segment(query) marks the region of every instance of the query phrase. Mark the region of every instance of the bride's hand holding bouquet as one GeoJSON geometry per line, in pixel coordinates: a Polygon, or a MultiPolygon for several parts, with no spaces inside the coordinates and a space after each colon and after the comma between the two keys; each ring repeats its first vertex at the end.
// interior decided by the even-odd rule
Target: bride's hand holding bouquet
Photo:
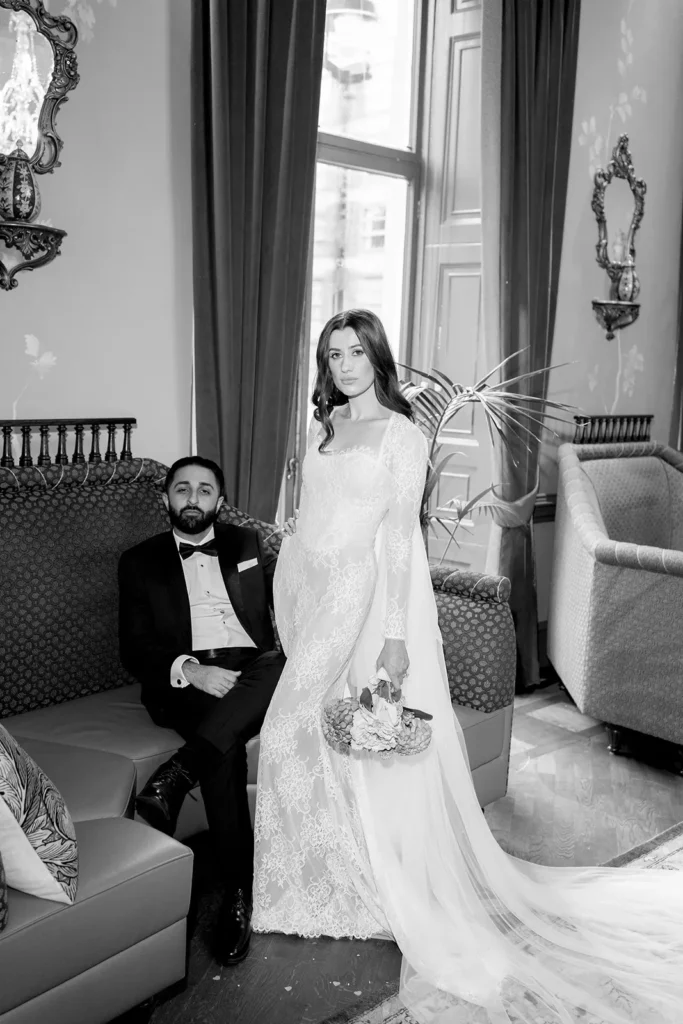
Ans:
{"type": "Polygon", "coordinates": [[[351,697],[335,700],[324,706],[322,718],[323,733],[328,743],[339,752],[347,753],[351,750],[374,752],[385,758],[395,754],[407,756],[419,753],[426,749],[431,739],[431,727],[428,723],[432,716],[425,712],[405,707],[401,692],[395,686],[385,668],[380,668],[376,675],[372,676],[358,698],[351,697]]]}

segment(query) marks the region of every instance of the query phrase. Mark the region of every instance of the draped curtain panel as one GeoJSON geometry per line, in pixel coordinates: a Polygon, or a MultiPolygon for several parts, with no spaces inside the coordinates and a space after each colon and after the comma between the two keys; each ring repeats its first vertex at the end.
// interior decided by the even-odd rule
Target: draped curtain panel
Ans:
{"type": "MultiPolygon", "coordinates": [[[[510,371],[527,372],[549,366],[552,348],[570,156],[581,0],[502,0],[500,262],[500,309],[499,342],[501,360],[524,348],[523,353],[509,364],[510,371]]],[[[530,520],[534,502],[524,502],[528,521],[501,530],[499,571],[512,581],[511,605],[517,633],[518,655],[517,692],[525,692],[539,683],[537,608],[530,520]]],[[[529,452],[516,433],[508,428],[505,433],[511,449],[500,446],[501,494],[506,501],[517,501],[534,491],[538,480],[539,446],[529,441],[529,452]]],[[[547,374],[519,385],[525,393],[546,397],[547,374]]]]}
{"type": "Polygon", "coordinates": [[[200,0],[192,4],[193,170],[193,256],[195,319],[195,374],[198,453],[220,463],[225,472],[228,501],[259,519],[274,520],[287,447],[304,301],[315,172],[318,114],[326,6],[324,0],[200,0]]]}

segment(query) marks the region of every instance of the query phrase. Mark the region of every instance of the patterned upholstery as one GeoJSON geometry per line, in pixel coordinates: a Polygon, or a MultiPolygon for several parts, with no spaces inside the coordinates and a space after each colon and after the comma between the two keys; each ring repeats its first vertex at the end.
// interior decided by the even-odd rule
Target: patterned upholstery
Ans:
{"type": "Polygon", "coordinates": [[[679,548],[676,524],[680,532],[681,517],[675,511],[683,506],[683,474],[663,459],[651,455],[611,460],[595,460],[582,463],[583,470],[592,483],[596,494],[600,496],[599,503],[606,533],[611,540],[669,549],[679,548]]]}
{"type": "Polygon", "coordinates": [[[455,572],[434,566],[431,572],[443,642],[451,699],[455,703],[488,714],[513,703],[516,657],[515,634],[508,602],[510,583],[505,577],[487,576],[470,572],[455,572]]]}
{"type": "MultiPolygon", "coordinates": [[[[117,559],[125,549],[168,528],[168,518],[160,497],[166,467],[150,459],[127,463],[0,470],[0,718],[134,682],[119,663],[117,559]]],[[[255,522],[239,510],[223,507],[220,520],[258,526],[266,537],[273,527],[255,522]]],[[[278,552],[279,535],[265,541],[266,548],[278,552]]]]}
{"type": "Polygon", "coordinates": [[[675,742],[683,742],[683,548],[680,544],[683,526],[683,455],[655,442],[625,445],[561,446],[559,450],[559,480],[548,623],[548,653],[554,667],[581,711],[603,721],[675,742]]]}
{"type": "MultiPolygon", "coordinates": [[[[169,527],[161,496],[166,467],[152,460],[137,460],[127,463],[0,470],[0,719],[134,682],[119,663],[117,626],[118,604],[117,565],[121,551],[169,527]]],[[[431,569],[453,702],[488,714],[512,703],[515,671],[514,631],[507,603],[511,584],[504,578],[435,567],[431,569]]],[[[271,525],[255,521],[241,511],[226,505],[221,510],[219,520],[260,528],[266,549],[277,555],[281,539],[271,525]]]]}

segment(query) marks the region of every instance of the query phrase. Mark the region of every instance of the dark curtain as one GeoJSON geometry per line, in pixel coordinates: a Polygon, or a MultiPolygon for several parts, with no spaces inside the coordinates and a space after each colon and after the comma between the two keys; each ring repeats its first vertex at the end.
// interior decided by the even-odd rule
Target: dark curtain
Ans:
{"type": "Polygon", "coordinates": [[[683,452],[683,229],[681,235],[679,267],[678,317],[677,322],[677,359],[674,380],[674,397],[669,440],[670,447],[683,452]]]}
{"type": "Polygon", "coordinates": [[[271,522],[275,514],[287,446],[304,299],[315,169],[318,113],[326,5],[324,0],[194,0],[192,7],[193,223],[197,437],[199,455],[215,459],[224,469],[229,502],[255,516],[271,522]]]}
{"type": "MultiPolygon", "coordinates": [[[[502,31],[500,343],[502,359],[523,348],[524,353],[510,364],[510,369],[522,373],[539,369],[550,364],[553,337],[571,143],[581,0],[503,0],[502,31]]],[[[525,523],[501,531],[500,572],[512,581],[511,606],[517,632],[518,654],[517,692],[528,690],[539,684],[537,610],[530,517],[525,523]]],[[[534,491],[537,481],[539,457],[538,445],[530,442],[530,453],[512,430],[505,431],[511,449],[500,448],[502,498],[515,502],[534,491]]],[[[547,374],[520,385],[520,391],[540,397],[546,396],[547,374]]],[[[527,503],[529,516],[533,502],[527,503]]]]}

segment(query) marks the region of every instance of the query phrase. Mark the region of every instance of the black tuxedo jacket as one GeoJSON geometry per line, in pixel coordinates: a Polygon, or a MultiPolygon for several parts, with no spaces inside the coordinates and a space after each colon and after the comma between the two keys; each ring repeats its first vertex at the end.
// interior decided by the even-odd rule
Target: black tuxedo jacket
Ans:
{"type": "MultiPolygon", "coordinates": [[[[192,652],[191,612],[184,573],[173,532],[169,531],[151,538],[124,552],[119,561],[119,637],[120,655],[123,666],[142,684],[142,699],[145,704],[163,705],[170,689],[170,671],[175,658],[192,652]]],[[[272,585],[276,556],[264,553],[258,530],[247,527],[215,524],[215,533],[219,562],[229,597],[238,620],[261,652],[274,649],[275,641],[270,614],[272,603],[272,585]],[[239,571],[238,565],[256,558],[257,564],[239,571]]]]}

